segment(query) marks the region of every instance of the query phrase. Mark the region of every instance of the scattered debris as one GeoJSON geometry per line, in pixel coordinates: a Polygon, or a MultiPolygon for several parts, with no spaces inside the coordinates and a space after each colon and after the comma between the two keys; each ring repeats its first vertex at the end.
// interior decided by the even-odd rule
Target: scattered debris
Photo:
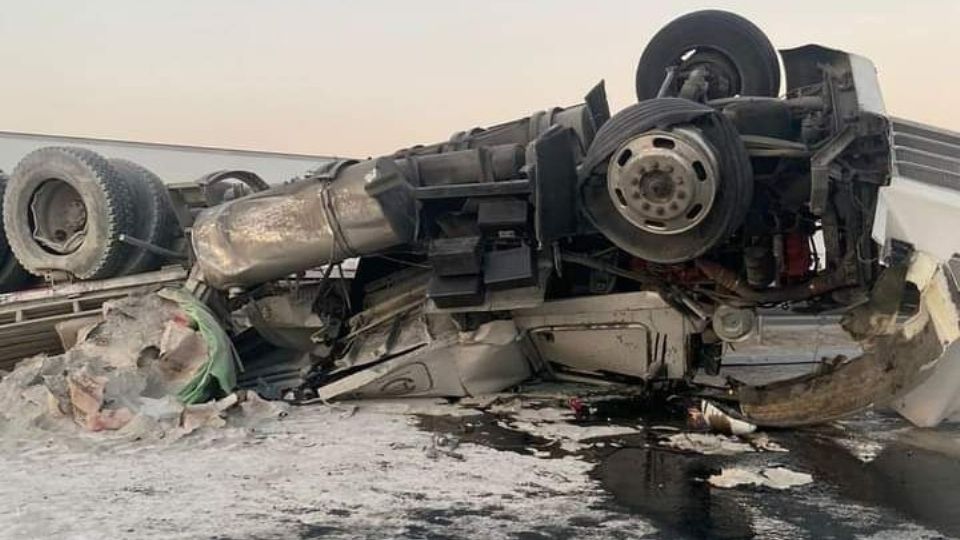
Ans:
{"type": "Polygon", "coordinates": [[[463,454],[455,451],[459,446],[460,442],[458,438],[443,434],[438,433],[434,433],[430,441],[430,445],[425,448],[425,453],[428,458],[435,459],[444,456],[460,460],[464,459],[463,454]]]}
{"type": "Polygon", "coordinates": [[[239,418],[276,417],[286,405],[265,402],[251,392],[234,392],[234,357],[229,340],[217,324],[213,324],[208,309],[186,293],[173,289],[164,289],[160,293],[136,296],[104,303],[101,317],[87,326],[72,329],[77,343],[63,354],[37,357],[23,361],[0,382],[0,432],[20,434],[36,430],[74,430],[78,427],[89,432],[110,431],[129,438],[177,438],[203,427],[223,427],[231,414],[239,418]]]}
{"type": "Polygon", "coordinates": [[[733,455],[757,451],[753,446],[735,437],[716,434],[680,432],[666,437],[663,445],[676,449],[710,455],[733,455]]]}
{"type": "Polygon", "coordinates": [[[762,486],[780,490],[787,489],[811,483],[813,479],[811,475],[794,471],[781,467],[764,468],[756,470],[743,468],[731,467],[724,468],[720,474],[710,476],[708,481],[712,486],[722,488],[731,488],[743,485],[762,486]]]}
{"type": "Polygon", "coordinates": [[[743,435],[752,433],[758,429],[756,425],[735,417],[707,400],[700,400],[699,408],[690,408],[688,422],[693,429],[705,429],[728,435],[743,435]]]}

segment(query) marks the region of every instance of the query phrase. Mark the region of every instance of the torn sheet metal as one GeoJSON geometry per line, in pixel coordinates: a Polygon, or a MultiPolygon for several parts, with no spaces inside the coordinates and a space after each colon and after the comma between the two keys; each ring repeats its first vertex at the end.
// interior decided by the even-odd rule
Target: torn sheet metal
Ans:
{"type": "Polygon", "coordinates": [[[538,307],[513,311],[514,319],[538,358],[581,372],[614,373],[648,379],[664,375],[671,378],[681,378],[687,371],[690,336],[694,329],[684,316],[664,302],[658,294],[651,292],[626,293],[576,298],[547,302],[538,307]]]}
{"type": "MultiPolygon", "coordinates": [[[[922,293],[918,312],[904,322],[893,324],[888,331],[868,338],[863,344],[864,354],[825,373],[818,373],[761,386],[745,386],[738,390],[741,411],[748,420],[759,425],[787,427],[819,423],[845,416],[876,404],[885,405],[920,388],[921,383],[928,380],[938,362],[950,362],[951,355],[945,353],[960,336],[957,315],[957,301],[960,296],[956,282],[946,279],[947,268],[928,255],[919,252],[913,257],[906,279],[915,284],[922,293]]],[[[921,407],[911,409],[918,414],[904,415],[918,425],[933,425],[939,415],[921,414],[921,407]]],[[[954,379],[955,389],[960,392],[960,379],[954,379]]]]}
{"type": "Polygon", "coordinates": [[[948,265],[943,266],[943,272],[935,274],[922,299],[938,314],[933,318],[937,326],[938,333],[950,342],[937,362],[922,368],[929,373],[921,384],[896,398],[891,405],[896,411],[916,425],[922,427],[932,427],[947,419],[955,419],[960,411],[960,326],[957,308],[960,303],[957,293],[960,288],[957,272],[960,268],[960,260],[953,258],[948,265]]]}
{"type": "MultiPolygon", "coordinates": [[[[520,347],[518,331],[513,321],[499,320],[480,325],[475,331],[458,332],[452,324],[439,335],[432,336],[430,342],[392,358],[380,362],[317,389],[317,397],[322,400],[396,396],[413,397],[462,397],[499,391],[522,382],[532,374],[531,368],[520,347]]],[[[407,320],[406,325],[422,325],[415,316],[407,320]]]]}
{"type": "Polygon", "coordinates": [[[313,306],[321,289],[316,285],[299,287],[284,294],[271,295],[251,301],[235,313],[233,319],[237,328],[252,327],[267,341],[277,347],[306,352],[314,350],[318,343],[311,338],[326,329],[329,324],[313,311],[313,306]]]}
{"type": "MultiPolygon", "coordinates": [[[[887,245],[894,240],[908,243],[918,250],[927,253],[934,264],[943,264],[943,281],[934,282],[932,288],[948,290],[928,293],[927,302],[940,314],[938,332],[950,337],[956,315],[956,298],[952,299],[948,291],[956,291],[958,264],[956,257],[960,250],[954,231],[960,230],[960,133],[901,119],[892,119],[892,136],[894,175],[889,185],[880,188],[872,236],[880,245],[887,245]]],[[[923,383],[892,401],[893,408],[916,425],[933,426],[960,412],[960,350],[956,343],[945,349],[939,362],[924,369],[928,372],[923,383]]]]}

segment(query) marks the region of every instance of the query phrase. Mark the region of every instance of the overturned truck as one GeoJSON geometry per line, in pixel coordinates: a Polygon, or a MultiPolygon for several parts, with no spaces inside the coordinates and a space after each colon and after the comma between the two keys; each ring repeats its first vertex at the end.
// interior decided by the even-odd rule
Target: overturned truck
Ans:
{"type": "MultiPolygon", "coordinates": [[[[578,105],[542,111],[507,123],[455,133],[448,141],[406,148],[376,159],[335,161],[294,181],[212,204],[178,224],[190,247],[184,251],[187,287],[218,313],[245,364],[241,382],[278,396],[302,400],[391,395],[454,397],[502,390],[535,374],[579,381],[603,380],[643,386],[690,383],[697,372],[718,373],[724,344],[741,342],[756,330],[757,310],[774,307],[797,312],[842,314],[844,327],[863,347],[858,358],[830,358],[816,373],[759,386],[730,381],[710,394],[753,423],[772,426],[796,426],[826,421],[876,405],[891,406],[916,424],[934,426],[959,407],[957,242],[949,233],[960,217],[960,135],[886,115],[874,66],[865,58],[815,45],[777,51],[755,25],[731,13],[710,10],[680,16],[655,35],[643,53],[636,74],[637,103],[611,116],[601,82],[578,105]],[[781,94],[781,60],[786,80],[781,94]]],[[[42,235],[46,252],[118,235],[88,228],[60,240],[35,222],[18,220],[10,188],[22,189],[14,200],[36,201],[36,192],[23,191],[15,173],[4,202],[6,228],[29,227],[42,235]]],[[[133,261],[96,258],[105,251],[95,244],[90,256],[100,267],[133,261]]],[[[174,252],[141,242],[138,248],[161,258],[174,252]]],[[[82,200],[88,212],[109,211],[82,200]]],[[[17,258],[26,248],[10,243],[17,258]]]]}

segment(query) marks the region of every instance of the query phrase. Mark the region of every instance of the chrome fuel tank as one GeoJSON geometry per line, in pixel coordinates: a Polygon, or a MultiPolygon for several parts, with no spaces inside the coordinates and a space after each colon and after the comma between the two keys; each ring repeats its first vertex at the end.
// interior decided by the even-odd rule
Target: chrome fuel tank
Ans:
{"type": "MultiPolygon", "coordinates": [[[[376,196],[378,190],[394,176],[395,166],[382,160],[367,160],[356,163],[342,162],[329,176],[304,179],[219,205],[204,211],[196,219],[192,233],[192,242],[198,265],[207,284],[219,289],[254,285],[314,267],[373,252],[408,242],[412,236],[412,226],[390,219],[384,205],[376,196]]],[[[394,202],[404,203],[391,196],[394,202]]]]}

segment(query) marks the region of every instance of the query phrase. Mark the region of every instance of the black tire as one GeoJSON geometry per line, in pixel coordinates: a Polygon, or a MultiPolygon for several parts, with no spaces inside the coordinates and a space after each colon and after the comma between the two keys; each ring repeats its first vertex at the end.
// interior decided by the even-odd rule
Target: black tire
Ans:
{"type": "MultiPolygon", "coordinates": [[[[6,238],[6,234],[0,234],[0,292],[9,292],[18,290],[29,283],[31,277],[29,273],[24,270],[12,252],[6,238]]],[[[0,199],[1,201],[7,185],[8,177],[0,170],[0,199]]],[[[2,209],[0,209],[0,215],[2,215],[2,209]]]]}
{"type": "Polygon", "coordinates": [[[134,211],[130,189],[105,158],[89,150],[71,147],[48,147],[36,150],[22,159],[11,176],[3,202],[3,224],[10,247],[24,268],[35,275],[43,275],[51,271],[60,271],[82,280],[109,278],[115,274],[131,252],[130,247],[119,240],[120,234],[130,234],[134,229],[134,211]],[[70,253],[57,253],[45,247],[34,238],[30,204],[39,188],[51,180],[64,183],[78,194],[85,211],[85,236],[77,248],[70,253]]]}
{"type": "MultiPolygon", "coordinates": [[[[164,248],[170,248],[172,243],[178,232],[177,222],[167,188],[161,179],[151,171],[133,162],[122,159],[110,159],[109,163],[130,188],[134,207],[138,215],[130,236],[164,248]]],[[[159,268],[163,261],[162,257],[145,249],[133,247],[126,261],[120,267],[116,275],[127,275],[149,271],[159,268]]]]}
{"type": "Polygon", "coordinates": [[[618,247],[639,258],[656,263],[670,264],[694,260],[721,244],[741,226],[753,197],[753,174],[748,154],[732,122],[719,112],[702,104],[678,98],[662,98],[645,101],[628,107],[611,118],[598,132],[581,167],[583,210],[594,227],[618,247]],[[693,228],[682,233],[666,235],[641,230],[625,219],[614,206],[607,191],[605,170],[609,159],[623,142],[652,129],[664,129],[677,125],[689,125],[697,128],[714,150],[720,168],[720,182],[712,207],[702,222],[693,228]]]}
{"type": "Polygon", "coordinates": [[[726,95],[709,95],[711,99],[736,95],[777,97],[780,86],[780,71],[778,54],[764,33],[751,22],[735,14],[719,10],[704,10],[687,14],[670,22],[656,34],[646,47],[639,62],[636,74],[636,90],[639,101],[657,97],[668,67],[681,65],[681,57],[692,50],[711,54],[718,53],[724,64],[733,68],[737,75],[726,95]]]}

